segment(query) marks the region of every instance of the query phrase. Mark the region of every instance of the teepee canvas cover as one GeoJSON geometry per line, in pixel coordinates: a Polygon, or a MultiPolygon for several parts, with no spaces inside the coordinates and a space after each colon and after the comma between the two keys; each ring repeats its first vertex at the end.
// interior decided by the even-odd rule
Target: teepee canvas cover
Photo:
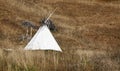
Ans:
{"type": "Polygon", "coordinates": [[[49,50],[62,51],[58,44],[54,38],[50,31],[46,25],[45,25],[41,27],[40,27],[36,34],[34,36],[31,40],[27,45],[25,48],[25,50],[49,50]]]}

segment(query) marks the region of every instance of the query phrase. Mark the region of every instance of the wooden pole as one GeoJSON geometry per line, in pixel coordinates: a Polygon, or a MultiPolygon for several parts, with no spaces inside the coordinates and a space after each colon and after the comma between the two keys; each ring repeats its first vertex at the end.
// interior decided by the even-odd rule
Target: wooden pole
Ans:
{"type": "Polygon", "coordinates": [[[27,37],[28,37],[29,30],[27,26],[26,38],[27,37]]]}
{"type": "Polygon", "coordinates": [[[32,26],[30,29],[30,38],[32,38],[32,26]]]}

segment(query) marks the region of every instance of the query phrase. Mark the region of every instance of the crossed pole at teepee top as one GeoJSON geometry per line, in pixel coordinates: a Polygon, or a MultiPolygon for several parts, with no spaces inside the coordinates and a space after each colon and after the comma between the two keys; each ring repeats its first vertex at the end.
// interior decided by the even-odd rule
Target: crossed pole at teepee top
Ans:
{"type": "MultiPolygon", "coordinates": [[[[32,38],[33,33],[33,29],[38,29],[38,26],[33,25],[33,23],[29,21],[23,21],[22,25],[26,27],[27,28],[25,38],[23,38],[23,41],[26,37],[28,40],[32,38]]],[[[57,8],[55,8],[54,11],[53,10],[44,22],[44,23],[48,23],[47,22],[54,13],[55,12],[57,8]]]]}
{"type": "Polygon", "coordinates": [[[55,11],[52,11],[45,21],[44,23],[48,23],[47,22],[57,9],[56,7],[54,10],[55,11]]]}

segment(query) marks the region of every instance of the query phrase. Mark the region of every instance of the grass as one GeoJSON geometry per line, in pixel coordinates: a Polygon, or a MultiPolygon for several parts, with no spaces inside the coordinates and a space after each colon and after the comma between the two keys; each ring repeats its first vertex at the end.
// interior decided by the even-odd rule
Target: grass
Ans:
{"type": "MultiPolygon", "coordinates": [[[[10,52],[8,51],[3,51],[1,48],[0,54],[1,52],[0,59],[0,71],[22,71],[20,70],[25,71],[45,71],[43,70],[48,71],[62,71],[60,70],[67,71],[75,71],[73,70],[78,71],[111,71],[118,70],[119,68],[119,66],[115,65],[117,64],[112,61],[118,61],[113,59],[115,58],[108,57],[112,55],[107,56],[106,53],[97,53],[93,51],[87,51],[87,53],[82,51],[86,51],[84,50],[83,50],[78,53],[76,53],[76,50],[71,51],[67,52],[60,53],[52,51],[31,51],[15,50],[10,52]]],[[[114,53],[112,56],[116,56],[114,53]]]]}
{"type": "Polygon", "coordinates": [[[118,0],[99,0],[97,1],[109,2],[120,1],[118,0]]]}
{"type": "MultiPolygon", "coordinates": [[[[76,1],[72,1],[64,0],[66,1],[56,0],[51,1],[35,0],[19,0],[21,1],[15,0],[5,0],[7,1],[1,0],[0,3],[0,56],[0,71],[119,71],[120,69],[120,53],[119,49],[120,45],[120,37],[119,30],[120,24],[119,26],[120,20],[119,22],[120,16],[120,11],[118,6],[120,5],[116,4],[112,4],[112,6],[107,3],[99,2],[93,4],[91,1],[95,1],[96,0],[91,0],[83,2],[82,0],[81,1],[75,0],[76,1]],[[26,30],[25,28],[21,26],[21,21],[24,20],[29,20],[33,22],[37,25],[39,25],[39,23],[38,23],[42,18],[47,16],[49,11],[51,11],[56,8],[57,7],[59,8],[51,18],[55,24],[58,30],[57,32],[52,32],[54,36],[58,42],[63,51],[62,53],[53,51],[24,51],[23,49],[27,43],[26,41],[20,41],[18,40],[20,36],[25,34],[26,30]],[[12,51],[8,51],[4,49],[9,48],[13,49],[12,51]]],[[[112,0],[111,3],[113,3],[112,0]]]]}

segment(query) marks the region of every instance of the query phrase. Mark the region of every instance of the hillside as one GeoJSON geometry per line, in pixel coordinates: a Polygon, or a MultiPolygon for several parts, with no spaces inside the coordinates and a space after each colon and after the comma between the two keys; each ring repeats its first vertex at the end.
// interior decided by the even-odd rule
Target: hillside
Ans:
{"type": "MultiPolygon", "coordinates": [[[[63,70],[58,67],[62,66],[64,71],[72,71],[74,70],[79,71],[80,68],[81,70],[82,71],[113,71],[117,70],[116,71],[120,70],[120,42],[120,32],[119,34],[120,26],[120,3],[118,0],[109,2],[97,0],[98,1],[92,0],[83,0],[85,1],[79,0],[70,0],[72,1],[66,0],[44,0],[46,1],[40,0],[0,0],[0,47],[1,55],[0,57],[2,57],[4,53],[3,49],[7,48],[11,48],[16,50],[18,51],[16,51],[10,54],[16,53],[16,56],[22,55],[22,52],[17,50],[17,49],[22,48],[27,44],[27,41],[21,41],[19,40],[22,35],[25,35],[26,31],[26,29],[20,23],[24,20],[28,20],[32,22],[36,25],[40,26],[40,20],[48,16],[50,12],[54,10],[57,6],[57,10],[51,18],[51,19],[55,24],[57,28],[58,31],[54,32],[52,32],[61,47],[63,51],[63,53],[58,54],[60,53],[49,51],[47,52],[42,51],[36,53],[43,55],[47,58],[47,55],[49,57],[47,62],[52,60],[50,56],[52,55],[59,59],[56,71],[60,71],[63,70]],[[97,59],[97,58],[104,64],[105,64],[102,68],[99,62],[98,65],[100,65],[100,69],[93,68],[97,66],[97,63],[95,66],[91,64],[92,59],[97,59]],[[81,63],[81,58],[85,59],[86,58],[87,58],[89,63],[89,59],[90,59],[90,63],[85,65],[83,64],[79,68],[79,65],[71,66],[72,65],[81,63]],[[66,63],[62,65],[59,61],[62,61],[66,63]],[[59,56],[63,57],[63,59],[62,60],[59,56]],[[17,52],[21,53],[17,55],[17,52]],[[46,56],[45,55],[43,54],[46,53],[46,56]],[[48,53],[52,53],[51,55],[48,53]],[[74,59],[73,61],[71,60],[74,59]]],[[[27,54],[31,54],[28,56],[34,57],[35,52],[29,52],[27,54]]],[[[48,62],[48,70],[52,70],[52,68],[48,62]]],[[[41,58],[36,56],[39,56],[35,54],[36,58],[40,59],[41,58]]],[[[0,66],[2,69],[0,70],[4,70],[4,67],[3,69],[1,64],[0,66]]],[[[24,60],[24,56],[22,56],[21,59],[24,60]]],[[[11,58],[12,58],[9,54],[7,55],[11,58]]],[[[25,66],[23,63],[23,70],[25,66]]],[[[22,66],[21,64],[19,65],[18,63],[18,66],[22,66]]],[[[35,65],[38,66],[36,65],[41,66],[40,64],[35,65]]],[[[35,34],[36,30],[34,30],[35,34]]],[[[26,52],[22,51],[25,53],[26,55],[26,52]]],[[[55,64],[54,61],[53,64],[55,64]]],[[[33,64],[34,65],[35,61],[33,64]]],[[[43,69],[44,71],[44,66],[43,69]]],[[[84,59],[83,62],[84,63],[84,59]]]]}

